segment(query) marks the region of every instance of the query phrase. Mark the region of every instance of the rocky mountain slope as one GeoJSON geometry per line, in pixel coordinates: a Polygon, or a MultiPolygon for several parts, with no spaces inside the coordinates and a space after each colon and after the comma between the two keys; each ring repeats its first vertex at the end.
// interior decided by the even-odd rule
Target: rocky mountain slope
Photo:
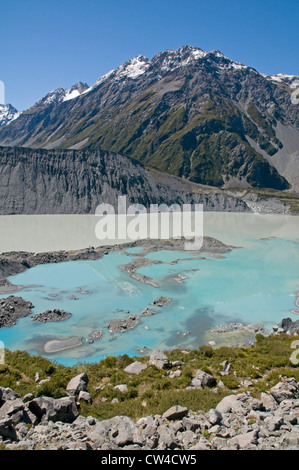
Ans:
{"type": "Polygon", "coordinates": [[[166,50],[149,59],[143,56],[138,56],[103,76],[90,89],[84,84],[75,85],[71,90],[58,89],[48,95],[0,130],[0,143],[4,145],[51,149],[70,149],[99,148],[138,160],[147,166],[197,183],[219,187],[261,187],[299,191],[299,122],[298,105],[291,99],[297,77],[281,75],[268,77],[245,65],[237,63],[227,58],[219,51],[205,52],[192,46],[186,46],[174,51],[166,50]]]}
{"type": "Polygon", "coordinates": [[[204,186],[179,178],[155,171],[149,171],[141,164],[126,157],[102,150],[53,150],[0,147],[0,214],[83,214],[94,213],[98,203],[110,203],[117,211],[118,196],[127,195],[127,204],[139,203],[148,208],[150,204],[167,204],[202,203],[205,210],[250,212],[254,211],[263,212],[287,213],[291,210],[288,202],[271,197],[260,199],[256,194],[246,191],[241,194],[204,186]]]}

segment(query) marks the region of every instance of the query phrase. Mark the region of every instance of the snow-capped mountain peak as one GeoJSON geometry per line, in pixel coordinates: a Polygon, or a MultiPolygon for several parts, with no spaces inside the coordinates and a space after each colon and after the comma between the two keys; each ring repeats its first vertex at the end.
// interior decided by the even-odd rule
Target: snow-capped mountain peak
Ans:
{"type": "Polygon", "coordinates": [[[183,46],[177,50],[167,50],[160,53],[155,56],[152,60],[152,64],[158,64],[163,72],[169,72],[181,67],[184,67],[193,63],[196,63],[199,59],[203,59],[208,53],[202,50],[202,49],[191,46],[183,46]]]}
{"type": "Polygon", "coordinates": [[[186,45],[176,50],[166,50],[156,54],[151,60],[143,55],[138,55],[118,67],[99,77],[95,84],[82,93],[86,94],[108,80],[124,80],[129,79],[138,80],[142,75],[151,74],[155,74],[157,69],[161,72],[163,76],[179,68],[191,65],[197,66],[202,61],[206,60],[213,64],[216,69],[223,70],[235,70],[250,69],[246,65],[233,61],[228,58],[219,50],[215,50],[207,52],[197,47],[186,45]]]}
{"type": "Polygon", "coordinates": [[[145,73],[150,64],[150,60],[143,56],[143,55],[139,55],[129,60],[115,70],[116,78],[122,78],[124,77],[134,79],[145,73]]]}
{"type": "Polygon", "coordinates": [[[58,88],[50,92],[44,97],[36,102],[34,106],[40,106],[49,105],[53,103],[58,103],[71,100],[78,97],[83,93],[89,88],[87,84],[80,82],[78,82],[69,89],[58,88]]]}
{"type": "Polygon", "coordinates": [[[17,111],[14,107],[9,104],[5,105],[0,105],[0,127],[3,127],[19,117],[21,113],[17,111]]]}

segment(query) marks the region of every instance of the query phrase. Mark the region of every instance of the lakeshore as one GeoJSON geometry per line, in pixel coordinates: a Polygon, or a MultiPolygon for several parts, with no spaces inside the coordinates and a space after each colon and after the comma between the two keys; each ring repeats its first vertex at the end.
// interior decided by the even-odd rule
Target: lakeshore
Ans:
{"type": "Polygon", "coordinates": [[[20,348],[35,354],[42,354],[66,364],[73,364],[80,360],[96,361],[110,354],[142,355],[156,347],[167,349],[176,347],[191,349],[203,344],[209,344],[213,346],[251,344],[255,339],[255,332],[247,329],[218,333],[212,330],[218,325],[262,323],[264,329],[269,331],[285,317],[297,319],[298,267],[298,217],[247,215],[241,218],[239,214],[214,214],[208,213],[204,231],[216,237],[205,235],[201,250],[186,252],[183,239],[171,240],[138,240],[122,243],[56,251],[14,251],[0,254],[0,296],[17,295],[33,303],[33,317],[46,320],[32,322],[30,315],[15,323],[13,331],[3,327],[0,331],[1,340],[11,349],[20,348]],[[69,317],[59,317],[59,324],[55,325],[54,318],[46,313],[54,309],[69,312],[69,317]],[[153,302],[162,297],[172,300],[161,307],[153,302]],[[69,342],[68,338],[77,338],[69,342]]]}

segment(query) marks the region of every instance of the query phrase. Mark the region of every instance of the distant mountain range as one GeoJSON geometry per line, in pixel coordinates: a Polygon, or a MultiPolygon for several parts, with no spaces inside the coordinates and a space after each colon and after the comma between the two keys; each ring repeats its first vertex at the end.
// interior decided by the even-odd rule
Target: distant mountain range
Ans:
{"type": "Polygon", "coordinates": [[[224,189],[237,188],[269,188],[299,192],[299,107],[291,99],[295,84],[299,77],[282,74],[267,76],[246,65],[234,62],[218,51],[207,52],[191,46],[184,46],[177,50],[166,50],[149,59],[139,55],[103,76],[92,86],[79,82],[68,90],[60,88],[49,93],[27,110],[20,113],[10,105],[0,106],[0,146],[30,147],[35,149],[102,150],[140,161],[146,168],[152,168],[192,182],[224,189]]]}

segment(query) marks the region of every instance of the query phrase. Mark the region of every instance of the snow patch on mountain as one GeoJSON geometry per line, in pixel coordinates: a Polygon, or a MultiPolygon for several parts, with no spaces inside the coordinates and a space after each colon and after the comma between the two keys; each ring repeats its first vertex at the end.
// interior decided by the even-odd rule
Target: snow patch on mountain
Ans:
{"type": "Polygon", "coordinates": [[[56,89],[47,94],[46,96],[36,102],[34,106],[49,105],[53,103],[58,103],[68,101],[76,98],[82,94],[82,93],[88,89],[88,85],[82,82],[78,82],[69,89],[59,88],[56,89]]]}
{"type": "Polygon", "coordinates": [[[66,94],[62,101],[68,101],[77,97],[80,96],[80,92],[77,90],[70,91],[70,89],[66,94]]]}
{"type": "Polygon", "coordinates": [[[294,75],[290,75],[281,73],[273,75],[265,75],[265,77],[269,80],[279,83],[283,83],[289,86],[292,86],[292,83],[299,80],[299,76],[294,75]]]}
{"type": "Polygon", "coordinates": [[[99,77],[95,84],[83,91],[82,94],[86,94],[103,83],[110,78],[117,79],[129,78],[134,79],[138,78],[140,75],[144,74],[146,70],[150,64],[150,60],[145,57],[141,55],[138,55],[115,69],[111,70],[105,74],[99,77]]]}
{"type": "Polygon", "coordinates": [[[141,55],[139,55],[131,59],[116,69],[116,77],[118,78],[122,78],[124,77],[134,79],[145,73],[150,64],[150,60],[145,57],[141,55]]]}

